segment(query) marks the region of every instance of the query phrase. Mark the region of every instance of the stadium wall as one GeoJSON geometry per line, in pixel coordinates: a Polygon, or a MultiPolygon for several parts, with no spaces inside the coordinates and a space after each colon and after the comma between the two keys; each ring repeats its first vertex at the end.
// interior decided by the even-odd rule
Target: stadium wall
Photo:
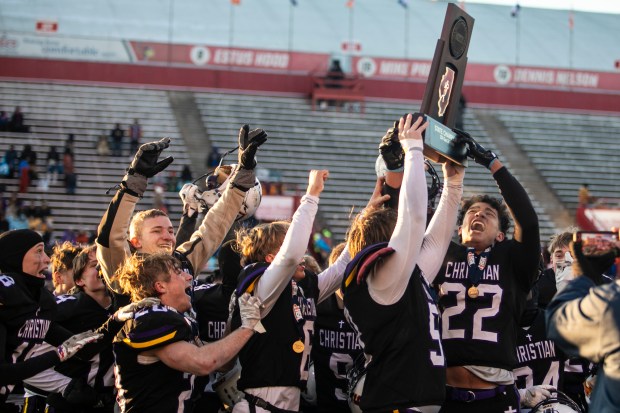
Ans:
{"type": "MultiPolygon", "coordinates": [[[[113,63],[11,57],[0,57],[0,78],[17,80],[51,82],[57,81],[96,84],[123,84],[134,87],[143,87],[206,90],[224,90],[274,94],[311,95],[313,73],[306,71],[284,71],[262,70],[257,68],[176,66],[163,64],[113,63]]],[[[610,83],[613,87],[581,88],[533,82],[499,84],[478,79],[478,75],[491,69],[470,64],[463,92],[466,96],[469,104],[480,106],[532,108],[590,113],[620,113],[620,83],[616,82],[619,75],[614,73],[600,73],[602,81],[610,83]]],[[[425,86],[425,77],[409,78],[394,76],[360,77],[366,97],[370,99],[405,100],[421,100],[425,86]]]]}

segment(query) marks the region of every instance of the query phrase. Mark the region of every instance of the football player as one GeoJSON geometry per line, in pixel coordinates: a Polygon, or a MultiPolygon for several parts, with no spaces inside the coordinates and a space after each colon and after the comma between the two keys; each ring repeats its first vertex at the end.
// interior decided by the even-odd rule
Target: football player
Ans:
{"type": "MultiPolygon", "coordinates": [[[[343,296],[340,289],[317,306],[317,315],[314,325],[314,336],[311,357],[313,361],[316,384],[316,396],[317,410],[325,412],[350,412],[347,400],[347,372],[353,367],[353,363],[362,352],[357,333],[349,324],[345,317],[343,296]]],[[[329,265],[333,264],[340,255],[345,247],[345,242],[334,247],[329,257],[329,265]]]]}
{"type": "Polygon", "coordinates": [[[484,195],[474,196],[463,203],[460,214],[458,232],[461,243],[451,243],[436,281],[439,288],[439,300],[442,313],[442,336],[447,364],[447,395],[441,412],[457,412],[461,413],[487,411],[502,412],[520,409],[513,371],[516,365],[516,334],[521,313],[524,308],[527,296],[538,274],[540,247],[538,218],[526,191],[502,164],[494,153],[484,148],[466,133],[460,132],[457,138],[468,145],[468,155],[492,173],[506,204],[499,199],[484,195]],[[510,224],[510,217],[506,206],[511,210],[515,222],[514,237],[508,240],[507,234],[510,224]]]}
{"type": "MultiPolygon", "coordinates": [[[[267,134],[261,129],[250,130],[247,124],[240,129],[239,138],[238,167],[231,177],[228,188],[216,204],[205,216],[201,224],[188,241],[177,247],[173,227],[169,218],[162,210],[145,210],[132,217],[135,206],[146,190],[147,180],[163,170],[173,161],[172,156],[158,161],[161,152],[169,147],[170,139],[166,138],[142,145],[135,156],[98,228],[97,243],[97,255],[107,284],[113,292],[119,293],[113,274],[130,254],[130,247],[139,252],[150,253],[163,252],[175,255],[182,263],[184,270],[192,275],[199,271],[218,248],[232,225],[245,198],[245,193],[255,186],[255,155],[258,149],[267,139],[267,134]]],[[[115,305],[124,304],[126,299],[115,305]]]]}
{"type": "Polygon", "coordinates": [[[355,218],[349,231],[348,248],[353,259],[346,270],[342,286],[346,315],[354,329],[359,332],[360,342],[366,357],[367,371],[359,405],[363,411],[437,411],[445,396],[445,363],[439,332],[439,313],[432,297],[429,284],[437,273],[453,232],[463,187],[463,168],[449,162],[443,165],[445,187],[438,207],[426,231],[428,198],[424,163],[422,134],[429,124],[420,117],[413,123],[411,114],[399,120],[397,127],[387,131],[389,150],[382,150],[382,154],[389,171],[395,171],[404,164],[404,171],[397,212],[390,208],[366,209],[355,218]]]}
{"type": "MultiPolygon", "coordinates": [[[[330,295],[337,289],[349,257],[345,251],[333,265],[318,275],[304,271],[302,260],[312,233],[312,225],[318,209],[319,196],[323,190],[329,172],[325,170],[312,170],[309,175],[307,190],[290,223],[279,221],[261,225],[238,233],[237,240],[245,267],[239,278],[240,282],[236,291],[237,296],[244,292],[251,292],[264,303],[261,313],[267,333],[253,337],[239,354],[242,369],[238,387],[245,392],[245,399],[234,405],[233,412],[299,411],[301,389],[305,387],[308,377],[310,352],[312,347],[313,324],[316,317],[316,304],[330,295]]],[[[240,322],[235,313],[232,321],[234,326],[240,322]]]]}
{"type": "Polygon", "coordinates": [[[191,397],[195,375],[206,375],[220,368],[230,361],[254,334],[255,327],[260,321],[260,300],[245,294],[239,298],[241,326],[223,339],[203,345],[198,336],[197,323],[185,313],[191,308],[190,297],[185,293],[193,277],[184,271],[179,260],[168,253],[150,254],[136,254],[127,260],[117,275],[119,283],[124,292],[130,294],[134,303],[149,297],[158,297],[161,304],[146,307],[135,313],[133,319],[128,320],[116,337],[113,345],[116,363],[116,383],[121,411],[160,412],[178,412],[191,411],[191,397]]]}

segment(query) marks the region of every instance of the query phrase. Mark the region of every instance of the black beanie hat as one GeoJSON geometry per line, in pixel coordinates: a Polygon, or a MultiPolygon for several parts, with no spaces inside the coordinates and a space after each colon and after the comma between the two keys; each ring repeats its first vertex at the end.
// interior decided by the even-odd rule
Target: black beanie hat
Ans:
{"type": "Polygon", "coordinates": [[[41,236],[37,232],[27,229],[22,229],[18,230],[13,230],[0,234],[0,270],[4,272],[23,272],[22,265],[24,256],[31,248],[40,243],[44,242],[41,236]]]}

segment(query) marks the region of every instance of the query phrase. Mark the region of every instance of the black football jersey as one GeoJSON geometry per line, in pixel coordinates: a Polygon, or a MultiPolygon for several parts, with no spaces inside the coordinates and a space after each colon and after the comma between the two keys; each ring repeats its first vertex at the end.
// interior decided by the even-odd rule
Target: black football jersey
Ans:
{"type": "MultiPolygon", "coordinates": [[[[32,355],[37,353],[35,348],[42,346],[47,335],[52,325],[52,321],[56,313],[56,305],[54,297],[44,286],[44,280],[31,277],[33,279],[25,279],[26,276],[19,274],[0,274],[0,323],[3,327],[4,337],[0,337],[4,342],[4,354],[0,354],[4,362],[16,363],[28,360],[32,355]]],[[[0,400],[12,390],[14,386],[0,386],[0,400]]]]}
{"type": "Polygon", "coordinates": [[[561,388],[562,383],[565,357],[560,348],[555,345],[554,341],[547,338],[544,311],[539,310],[532,323],[528,329],[520,328],[517,334],[517,345],[516,349],[517,365],[513,371],[515,376],[516,384],[519,389],[523,389],[531,387],[535,385],[551,385],[557,388],[561,388]]]}
{"type": "MultiPolygon", "coordinates": [[[[267,332],[254,335],[239,353],[239,360],[242,367],[241,377],[238,382],[239,389],[279,386],[294,386],[304,389],[307,383],[316,309],[315,303],[318,295],[318,279],[316,275],[307,273],[303,288],[294,281],[289,282],[267,316],[261,320],[267,332]]],[[[251,293],[251,283],[248,290],[248,279],[255,279],[268,267],[266,263],[248,265],[240,275],[240,284],[237,289],[237,297],[246,291],[251,293]]],[[[241,325],[238,306],[233,316],[232,329],[237,328],[241,325]]]]}
{"type": "MultiPolygon", "coordinates": [[[[103,308],[92,298],[82,291],[72,295],[61,295],[56,297],[57,309],[56,322],[74,334],[98,328],[105,323],[112,314],[112,305],[108,308],[103,308]]],[[[93,388],[102,389],[113,385],[113,369],[114,358],[111,344],[101,347],[99,353],[94,356],[91,360],[90,369],[94,376],[93,388]]],[[[67,362],[55,368],[60,371],[64,374],[68,374],[67,362]]],[[[88,377],[92,377],[91,373],[88,377]]]]}
{"type": "Polygon", "coordinates": [[[126,322],[123,328],[115,338],[113,346],[116,363],[115,372],[119,403],[122,412],[177,412],[190,411],[190,400],[194,379],[193,375],[170,368],[157,358],[143,355],[145,351],[159,348],[180,341],[197,342],[197,327],[195,321],[166,306],[157,305],[137,312],[134,319],[126,322]]]}
{"type": "Polygon", "coordinates": [[[347,400],[347,373],[353,365],[354,361],[362,352],[357,333],[346,320],[343,309],[339,308],[337,298],[335,293],[317,306],[317,317],[314,324],[315,330],[311,357],[313,361],[316,382],[317,400],[317,410],[327,412],[350,411],[347,400]]]}
{"type": "MultiPolygon", "coordinates": [[[[517,361],[515,350],[517,343],[516,336],[527,295],[530,290],[536,276],[536,270],[526,274],[519,271],[520,265],[525,260],[514,253],[515,240],[507,240],[495,244],[489,254],[487,263],[477,287],[479,294],[478,298],[469,298],[468,289],[471,285],[468,276],[467,250],[465,246],[451,243],[435,283],[439,288],[439,301],[442,314],[442,338],[448,366],[478,365],[513,370],[517,361]]],[[[536,264],[539,257],[535,256],[536,264]]]]}
{"type": "Polygon", "coordinates": [[[353,328],[359,332],[360,342],[368,361],[365,382],[360,402],[360,406],[364,412],[381,412],[418,406],[441,405],[445,398],[445,362],[439,332],[439,313],[430,293],[430,288],[417,266],[413,271],[403,295],[396,303],[389,305],[377,304],[370,295],[365,279],[357,280],[352,268],[358,261],[358,256],[365,254],[365,249],[353,259],[347,268],[343,282],[345,313],[353,328]]]}
{"type": "Polygon", "coordinates": [[[223,338],[228,318],[229,303],[233,290],[225,287],[221,284],[199,284],[194,286],[193,308],[196,314],[196,319],[198,323],[200,338],[206,342],[212,342],[223,338]]]}

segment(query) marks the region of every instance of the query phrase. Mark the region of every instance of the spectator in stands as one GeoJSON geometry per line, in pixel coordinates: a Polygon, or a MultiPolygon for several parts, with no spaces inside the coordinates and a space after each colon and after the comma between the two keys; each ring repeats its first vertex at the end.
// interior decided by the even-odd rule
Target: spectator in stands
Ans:
{"type": "Polygon", "coordinates": [[[341,86],[339,81],[345,78],[345,75],[343,70],[341,67],[339,59],[332,59],[330,66],[326,75],[326,79],[330,80],[326,83],[326,87],[340,88],[341,86]]]}
{"type": "Polygon", "coordinates": [[[55,146],[51,146],[47,154],[47,179],[50,184],[56,184],[58,177],[58,175],[63,173],[63,169],[62,165],[60,161],[60,155],[57,151],[55,146]]]}
{"type": "Polygon", "coordinates": [[[104,130],[104,133],[103,133],[99,136],[96,148],[97,149],[97,153],[101,156],[108,156],[110,155],[110,151],[108,139],[108,135],[104,130]]]}
{"type": "Polygon", "coordinates": [[[29,132],[29,126],[26,126],[24,122],[24,116],[19,106],[17,106],[14,111],[9,122],[9,131],[16,132],[29,132]]]}
{"type": "Polygon", "coordinates": [[[29,179],[30,181],[38,179],[37,164],[37,154],[32,148],[31,144],[26,144],[20,154],[20,160],[27,160],[29,167],[29,179]]]}
{"type": "Polygon", "coordinates": [[[133,154],[137,151],[140,144],[140,141],[142,137],[142,128],[138,120],[139,119],[134,119],[134,123],[129,126],[128,130],[128,134],[130,141],[130,150],[129,154],[133,154]]]}
{"type": "MultiPolygon", "coordinates": [[[[193,179],[192,173],[189,165],[184,165],[180,176],[181,186],[186,183],[190,183],[194,180],[193,179]]],[[[180,191],[180,188],[176,189],[180,191]]]]}
{"type": "Polygon", "coordinates": [[[31,181],[30,165],[27,159],[21,159],[19,162],[19,193],[26,193],[30,185],[31,181]]]}
{"type": "Polygon", "coordinates": [[[117,123],[114,129],[111,130],[110,135],[112,143],[112,156],[122,156],[122,145],[124,136],[124,132],[119,123],[117,123]]]}
{"type": "Polygon", "coordinates": [[[118,273],[120,285],[124,292],[130,294],[134,302],[150,297],[161,299],[161,304],[145,308],[136,319],[127,321],[114,341],[114,348],[119,404],[124,407],[123,411],[156,412],[191,412],[191,399],[194,375],[207,375],[226,365],[260,328],[260,300],[247,294],[239,298],[241,310],[241,326],[223,339],[203,346],[198,336],[198,326],[194,320],[184,315],[191,309],[190,297],[185,292],[191,286],[192,276],[183,270],[181,261],[167,253],[137,254],[129,258],[118,273]],[[157,360],[157,362],[144,362],[144,360],[157,360]]]}
{"type": "Polygon", "coordinates": [[[19,155],[13,144],[11,144],[5,153],[5,160],[9,168],[10,178],[14,178],[18,170],[19,160],[19,155]]]}
{"type": "Polygon", "coordinates": [[[10,119],[7,114],[6,111],[0,111],[0,131],[7,131],[9,128],[10,119]]]}
{"type": "Polygon", "coordinates": [[[218,166],[220,161],[221,155],[217,146],[212,146],[211,152],[209,154],[206,161],[206,165],[209,170],[213,170],[214,169],[218,166]]]}
{"type": "MultiPolygon", "coordinates": [[[[325,87],[330,88],[338,89],[343,87],[342,81],[345,77],[345,73],[341,67],[339,59],[332,59],[325,78],[325,87]]],[[[337,104],[341,105],[343,102],[338,102],[331,100],[333,101],[324,101],[320,102],[319,107],[322,109],[326,109],[328,105],[330,106],[334,106],[337,104]]]]}
{"type": "Polygon", "coordinates": [[[65,142],[65,148],[69,148],[73,153],[75,150],[74,144],[75,142],[75,135],[72,133],[69,133],[65,142]]]}
{"type": "Polygon", "coordinates": [[[589,188],[589,184],[585,183],[583,183],[579,189],[578,198],[578,202],[580,207],[587,207],[591,205],[594,201],[594,198],[590,195],[589,188]]]}
{"type": "Polygon", "coordinates": [[[77,183],[77,176],[75,172],[74,163],[74,156],[70,148],[66,146],[63,156],[63,168],[65,177],[65,188],[67,194],[75,194],[76,187],[77,183]]]}
{"type": "Polygon", "coordinates": [[[82,250],[82,248],[70,242],[66,241],[61,244],[54,245],[53,249],[53,253],[51,257],[51,264],[52,280],[54,287],[53,294],[57,296],[69,293],[69,292],[75,285],[74,279],[73,262],[75,258],[82,250]]]}

